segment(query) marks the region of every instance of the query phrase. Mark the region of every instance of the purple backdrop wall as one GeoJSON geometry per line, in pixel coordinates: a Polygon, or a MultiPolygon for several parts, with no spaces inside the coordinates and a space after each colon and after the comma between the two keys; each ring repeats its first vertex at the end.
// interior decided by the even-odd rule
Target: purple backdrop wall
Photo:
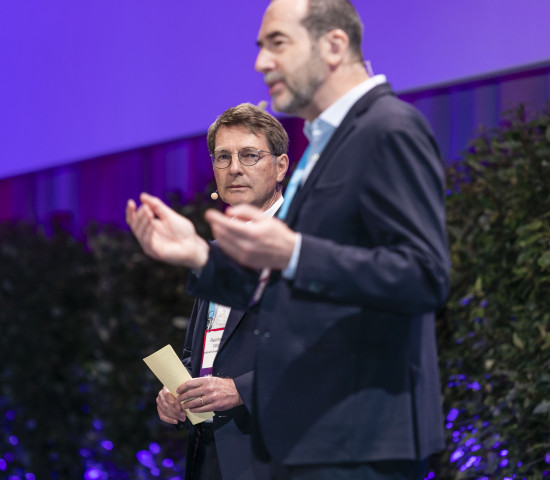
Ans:
{"type": "MultiPolygon", "coordinates": [[[[125,228],[124,211],[128,198],[137,199],[140,193],[145,191],[165,199],[168,192],[178,192],[184,201],[189,201],[199,192],[204,192],[214,179],[205,134],[107,155],[76,163],[47,169],[0,180],[0,221],[25,221],[49,227],[54,217],[61,219],[78,237],[92,220],[125,228]]],[[[295,118],[286,118],[281,120],[291,139],[289,151],[291,158],[296,159],[302,154],[307,142],[302,132],[303,121],[295,118]]]]}
{"type": "MultiPolygon", "coordinates": [[[[0,2],[0,178],[15,175],[198,134],[204,132],[215,116],[230,106],[246,101],[256,103],[267,97],[267,89],[252,67],[257,48],[255,42],[263,11],[268,1],[232,0],[187,1],[177,0],[96,0],[84,3],[71,0],[5,0],[0,2]]],[[[457,2],[443,2],[439,0],[354,1],[365,25],[363,49],[375,72],[386,74],[397,91],[421,88],[550,60],[550,30],[547,25],[550,17],[550,2],[546,0],[461,0],[457,2]]]]}
{"type": "MultiPolygon", "coordinates": [[[[48,225],[53,215],[64,215],[75,232],[79,233],[92,220],[124,227],[124,208],[127,198],[137,198],[140,192],[146,191],[165,198],[166,192],[179,191],[185,199],[191,199],[195,193],[204,191],[213,178],[204,134],[99,157],[84,161],[0,180],[0,220],[23,220],[48,225]]],[[[533,111],[539,110],[550,98],[550,66],[530,70],[458,83],[432,89],[405,92],[399,95],[419,108],[431,123],[445,159],[450,162],[457,158],[481,125],[495,126],[502,112],[521,102],[533,111]]],[[[290,157],[293,164],[297,161],[306,144],[302,131],[303,121],[293,118],[286,118],[282,121],[291,139],[290,157]]]]}

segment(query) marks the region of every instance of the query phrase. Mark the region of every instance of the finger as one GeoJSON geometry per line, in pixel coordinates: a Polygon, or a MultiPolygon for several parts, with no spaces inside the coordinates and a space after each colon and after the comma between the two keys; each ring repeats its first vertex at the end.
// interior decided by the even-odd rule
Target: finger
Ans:
{"type": "Polygon", "coordinates": [[[157,411],[160,419],[164,422],[174,424],[178,422],[178,417],[179,411],[167,405],[163,400],[161,396],[157,396],[157,411]]]}
{"type": "MultiPolygon", "coordinates": [[[[190,390],[187,390],[183,393],[177,396],[177,401],[181,404],[183,404],[183,408],[189,408],[189,404],[196,399],[202,397],[200,396],[204,396],[206,392],[199,391],[201,390],[199,389],[194,389],[190,390]]],[[[199,403],[200,405],[200,400],[199,403]]]]}
{"type": "Polygon", "coordinates": [[[127,202],[126,209],[126,222],[129,226],[133,222],[135,215],[136,209],[136,205],[133,199],[129,199],[127,202]]]}
{"type": "Polygon", "coordinates": [[[186,404],[185,408],[187,408],[190,412],[195,413],[201,413],[208,412],[212,410],[212,406],[209,406],[208,402],[205,396],[201,396],[191,401],[186,404]]]}
{"type": "Polygon", "coordinates": [[[240,219],[236,219],[225,215],[220,212],[213,210],[208,210],[205,214],[205,218],[210,225],[213,232],[216,238],[228,239],[231,238],[235,241],[239,238],[248,238],[250,235],[250,225],[240,219]]]}
{"type": "Polygon", "coordinates": [[[148,205],[142,204],[137,210],[135,216],[135,227],[138,232],[142,230],[149,224],[154,220],[154,213],[148,205]]]}
{"type": "Polygon", "coordinates": [[[179,402],[178,402],[176,397],[172,394],[171,393],[167,393],[160,396],[161,401],[163,405],[165,405],[169,408],[171,408],[175,410],[181,410],[181,407],[179,402]]]}
{"type": "Polygon", "coordinates": [[[157,410],[162,421],[168,421],[168,423],[177,423],[177,421],[185,421],[186,417],[185,413],[181,404],[177,402],[174,396],[170,393],[167,394],[162,391],[157,397],[157,410]]]}
{"type": "Polygon", "coordinates": [[[140,194],[140,200],[143,204],[148,206],[156,216],[160,219],[165,219],[169,215],[175,212],[157,197],[145,193],[140,194]]]}
{"type": "Polygon", "coordinates": [[[130,201],[129,200],[126,211],[128,223],[133,233],[137,237],[140,230],[140,226],[143,222],[142,218],[144,214],[141,207],[137,208],[134,201],[134,205],[130,205],[130,201]]]}
{"type": "Polygon", "coordinates": [[[176,414],[181,408],[179,404],[173,396],[171,397],[167,395],[161,394],[157,396],[156,402],[158,407],[162,409],[166,413],[171,412],[176,414]]]}
{"type": "Polygon", "coordinates": [[[231,220],[225,214],[213,209],[208,209],[205,213],[205,218],[206,220],[211,226],[220,224],[222,225],[227,223],[231,220]]]}
{"type": "Polygon", "coordinates": [[[149,207],[145,205],[141,205],[138,209],[134,218],[134,221],[132,225],[132,230],[134,234],[138,240],[142,245],[145,248],[148,244],[152,236],[154,229],[154,217],[153,213],[149,207]]]}
{"type": "Polygon", "coordinates": [[[205,377],[201,378],[197,378],[189,380],[180,385],[176,390],[177,395],[178,394],[182,394],[192,389],[195,389],[201,387],[205,382],[208,377],[205,377]]]}
{"type": "Polygon", "coordinates": [[[158,406],[157,405],[157,410],[159,417],[160,420],[166,423],[168,423],[174,425],[178,423],[180,421],[176,418],[173,418],[169,416],[166,415],[162,409],[158,406]]]}
{"type": "Polygon", "coordinates": [[[233,207],[228,207],[225,212],[225,215],[229,217],[234,217],[244,221],[250,221],[259,220],[265,218],[264,213],[262,210],[252,205],[247,204],[244,204],[233,207]]]}
{"type": "Polygon", "coordinates": [[[183,410],[172,411],[163,409],[162,407],[157,405],[157,411],[160,419],[165,422],[172,424],[176,424],[180,421],[184,423],[187,417],[185,411],[183,410]]]}

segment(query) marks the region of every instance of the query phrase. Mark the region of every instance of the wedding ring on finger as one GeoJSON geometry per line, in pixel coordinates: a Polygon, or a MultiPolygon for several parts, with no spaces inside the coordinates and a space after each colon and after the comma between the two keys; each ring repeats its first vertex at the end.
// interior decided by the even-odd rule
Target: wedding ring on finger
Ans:
{"type": "Polygon", "coordinates": [[[199,395],[199,398],[201,401],[203,408],[205,405],[205,403],[203,399],[203,398],[202,394],[200,397],[199,395]]]}

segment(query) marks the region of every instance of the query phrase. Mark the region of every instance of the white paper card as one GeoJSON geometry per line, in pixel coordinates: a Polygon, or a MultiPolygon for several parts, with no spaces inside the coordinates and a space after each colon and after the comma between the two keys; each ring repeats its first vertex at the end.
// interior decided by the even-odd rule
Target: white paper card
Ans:
{"type": "MultiPolygon", "coordinates": [[[[173,349],[171,345],[167,345],[144,359],[143,360],[155,375],[170,392],[175,395],[177,387],[186,381],[192,378],[187,370],[173,349]]],[[[197,413],[193,413],[185,409],[186,414],[190,421],[194,424],[200,423],[215,416],[213,412],[197,413]]]]}

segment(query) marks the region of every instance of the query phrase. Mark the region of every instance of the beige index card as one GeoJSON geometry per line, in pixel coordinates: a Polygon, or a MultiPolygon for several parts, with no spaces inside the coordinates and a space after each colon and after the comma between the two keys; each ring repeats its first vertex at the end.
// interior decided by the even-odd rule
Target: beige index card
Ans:
{"type": "MultiPolygon", "coordinates": [[[[177,387],[186,381],[192,378],[187,370],[173,349],[171,345],[167,345],[144,359],[143,360],[155,375],[170,392],[175,395],[177,387]]],[[[194,424],[200,423],[215,416],[213,412],[197,413],[193,413],[185,409],[186,414],[190,421],[194,424]]]]}

